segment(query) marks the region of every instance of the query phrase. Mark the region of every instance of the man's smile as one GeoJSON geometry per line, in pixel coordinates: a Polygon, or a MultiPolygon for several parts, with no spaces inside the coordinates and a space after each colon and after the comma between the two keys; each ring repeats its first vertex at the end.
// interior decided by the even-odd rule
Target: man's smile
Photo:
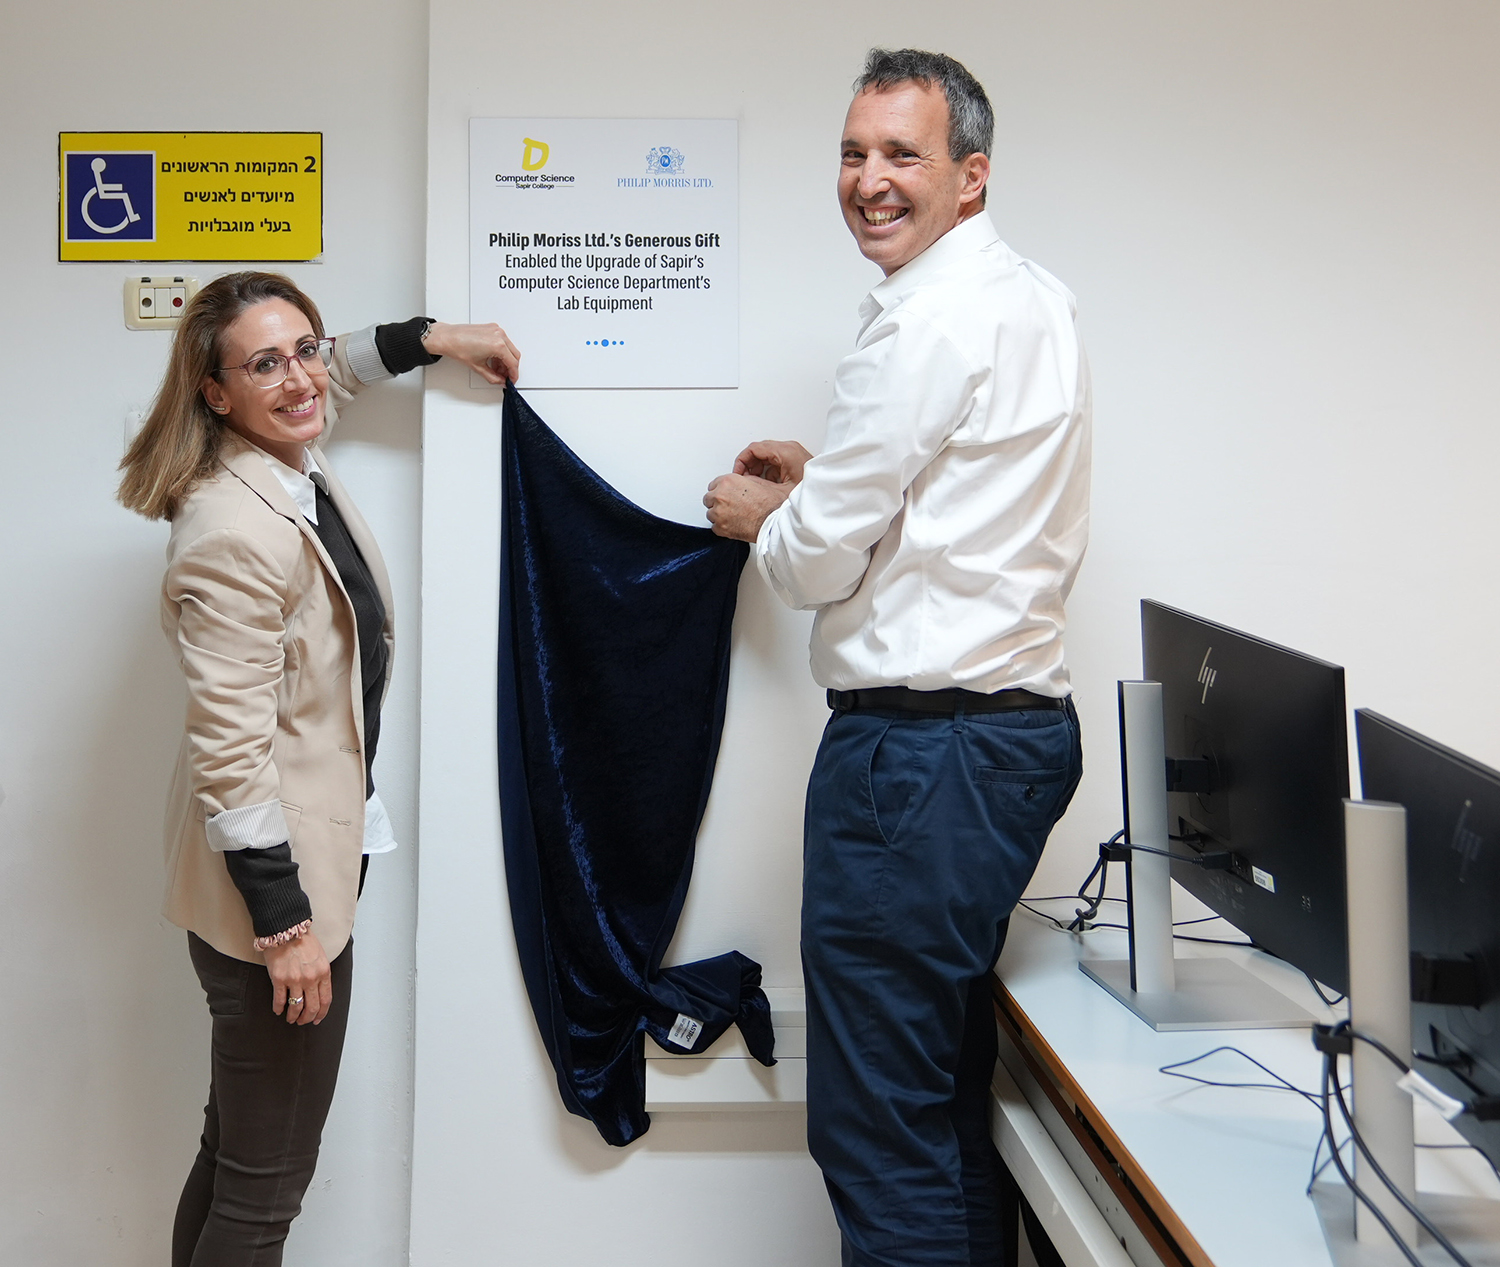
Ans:
{"type": "Polygon", "coordinates": [[[860,210],[866,223],[873,226],[883,226],[893,223],[907,215],[911,208],[903,207],[883,206],[879,207],[861,207],[860,210]]]}

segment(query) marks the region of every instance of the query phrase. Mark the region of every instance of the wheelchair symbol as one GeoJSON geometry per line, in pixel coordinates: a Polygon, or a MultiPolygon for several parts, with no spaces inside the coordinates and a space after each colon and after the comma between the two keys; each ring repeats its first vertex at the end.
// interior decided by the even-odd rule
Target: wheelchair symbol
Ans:
{"type": "Polygon", "coordinates": [[[118,233],[132,223],[138,222],[142,217],[134,210],[129,193],[124,191],[123,184],[107,182],[102,178],[107,165],[105,158],[95,157],[91,163],[95,184],[85,195],[80,206],[80,213],[86,224],[98,234],[107,235],[118,233]],[[101,202],[108,201],[123,202],[124,219],[110,227],[99,224],[90,216],[89,203],[96,198],[101,202]]]}

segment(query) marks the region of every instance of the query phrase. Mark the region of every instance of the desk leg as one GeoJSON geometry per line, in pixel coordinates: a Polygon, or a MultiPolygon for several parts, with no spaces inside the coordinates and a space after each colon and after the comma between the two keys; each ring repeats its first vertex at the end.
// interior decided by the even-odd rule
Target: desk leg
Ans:
{"type": "Polygon", "coordinates": [[[1006,1263],[1012,1267],[1021,1267],[1021,1239],[1022,1229],[1035,1267],[1068,1267],[1058,1252],[1046,1230],[1023,1193],[1008,1165],[1002,1161],[1001,1186],[1001,1203],[1002,1241],[1006,1263]]]}

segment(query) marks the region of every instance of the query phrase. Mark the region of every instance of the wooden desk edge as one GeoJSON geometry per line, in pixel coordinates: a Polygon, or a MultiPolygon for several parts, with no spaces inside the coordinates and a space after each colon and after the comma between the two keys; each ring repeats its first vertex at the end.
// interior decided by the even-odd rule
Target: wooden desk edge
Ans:
{"type": "Polygon", "coordinates": [[[1165,1263],[1179,1262],[1193,1267],[1211,1267],[1215,1265],[1134,1159],[998,976],[993,977],[996,1016],[1054,1106],[1143,1234],[1165,1263]],[[1087,1118],[1087,1128],[1079,1119],[1073,1105],[1087,1118]],[[1059,1095],[1059,1088],[1074,1104],[1066,1104],[1059,1095]],[[1099,1142],[1109,1151],[1107,1157],[1100,1151],[1099,1142]]]}

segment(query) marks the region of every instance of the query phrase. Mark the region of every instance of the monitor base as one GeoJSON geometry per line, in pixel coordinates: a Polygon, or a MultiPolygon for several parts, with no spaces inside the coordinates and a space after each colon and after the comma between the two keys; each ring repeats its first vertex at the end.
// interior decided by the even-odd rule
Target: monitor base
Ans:
{"type": "Polygon", "coordinates": [[[1131,990],[1129,960],[1082,960],[1078,968],[1156,1031],[1178,1031],[1309,1027],[1317,1021],[1313,1015],[1236,963],[1220,956],[1175,960],[1176,991],[1169,993],[1142,993],[1131,990]]]}
{"type": "MultiPolygon", "coordinates": [[[[1439,1227],[1474,1267],[1500,1267],[1500,1201],[1444,1194],[1417,1193],[1417,1207],[1439,1227]]],[[[1356,1242],[1354,1226],[1354,1196],[1341,1181],[1319,1181],[1313,1185],[1312,1196],[1334,1267],[1398,1267],[1407,1261],[1393,1245],[1369,1245],[1356,1242]]],[[[1424,1234],[1413,1250],[1424,1264],[1452,1266],[1452,1261],[1441,1246],[1424,1234]]]]}

